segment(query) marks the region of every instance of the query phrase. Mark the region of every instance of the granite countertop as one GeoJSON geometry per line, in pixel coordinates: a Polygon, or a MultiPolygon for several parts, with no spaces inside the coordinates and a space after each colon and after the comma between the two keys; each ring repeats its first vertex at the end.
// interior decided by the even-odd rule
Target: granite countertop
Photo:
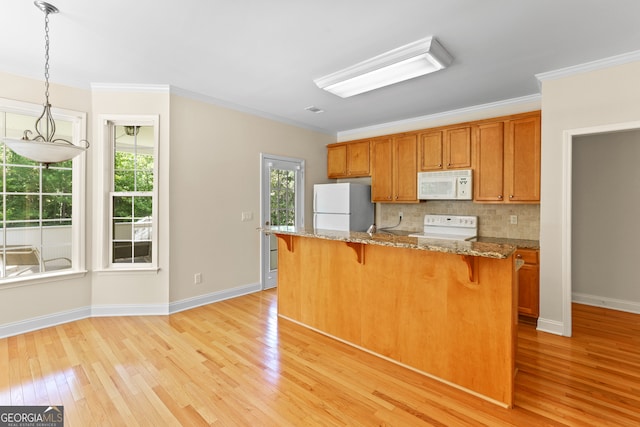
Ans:
{"type": "Polygon", "coordinates": [[[488,237],[481,237],[476,238],[477,241],[487,243],[493,243],[514,245],[520,249],[527,249],[540,250],[540,244],[538,240],[516,239],[510,238],[488,237]]]}
{"type": "Polygon", "coordinates": [[[504,259],[510,256],[518,247],[514,243],[493,241],[462,241],[431,239],[412,237],[407,236],[412,232],[397,231],[392,232],[383,230],[379,232],[370,234],[365,232],[341,231],[301,228],[289,226],[275,226],[260,229],[267,234],[281,234],[357,243],[431,251],[491,258],[504,259]]]}

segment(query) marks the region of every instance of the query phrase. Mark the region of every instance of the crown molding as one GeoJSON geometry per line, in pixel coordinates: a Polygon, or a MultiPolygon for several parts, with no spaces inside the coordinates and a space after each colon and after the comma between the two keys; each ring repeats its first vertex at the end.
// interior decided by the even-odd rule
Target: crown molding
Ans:
{"type": "Polygon", "coordinates": [[[539,83],[546,81],[568,77],[579,74],[607,68],[614,66],[626,64],[631,62],[640,61],[640,50],[630,52],[602,59],[555,70],[536,74],[535,76],[539,83]]]}
{"type": "Polygon", "coordinates": [[[171,94],[193,100],[229,109],[274,121],[324,134],[335,136],[336,134],[325,129],[288,119],[259,110],[237,104],[217,98],[180,88],[175,86],[171,86],[170,91],[171,94]]]}
{"type": "Polygon", "coordinates": [[[111,83],[91,83],[91,90],[97,92],[123,92],[154,93],[162,93],[166,94],[170,93],[170,86],[165,84],[133,84],[111,83]]]}
{"type": "Polygon", "coordinates": [[[342,140],[342,138],[357,134],[379,131],[398,126],[405,127],[409,130],[413,124],[450,117],[455,117],[464,114],[486,111],[506,106],[515,106],[528,103],[536,102],[540,103],[542,98],[540,94],[533,94],[531,95],[484,104],[423,116],[392,122],[338,132],[338,140],[342,140]]]}

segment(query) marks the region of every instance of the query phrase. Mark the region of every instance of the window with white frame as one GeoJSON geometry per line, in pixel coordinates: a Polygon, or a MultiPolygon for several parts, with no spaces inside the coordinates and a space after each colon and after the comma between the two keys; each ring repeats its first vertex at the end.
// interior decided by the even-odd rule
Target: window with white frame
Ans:
{"type": "MultiPolygon", "coordinates": [[[[33,278],[67,271],[71,272],[84,269],[83,260],[82,224],[84,212],[81,194],[84,188],[82,181],[84,159],[82,155],[76,159],[45,166],[22,157],[0,142],[0,234],[0,282],[26,278],[33,278]]],[[[42,111],[42,107],[38,105],[0,99],[0,137],[20,138],[26,129],[34,131],[35,121],[42,111]]],[[[79,140],[84,128],[84,114],[61,110],[62,114],[54,115],[56,122],[56,136],[75,142],[79,140]]]]}
{"type": "Polygon", "coordinates": [[[152,124],[137,121],[127,122],[109,122],[109,132],[111,143],[111,173],[109,199],[109,258],[108,265],[113,268],[146,268],[155,266],[157,257],[156,252],[157,231],[156,212],[157,187],[156,183],[157,145],[157,128],[152,124]]]}

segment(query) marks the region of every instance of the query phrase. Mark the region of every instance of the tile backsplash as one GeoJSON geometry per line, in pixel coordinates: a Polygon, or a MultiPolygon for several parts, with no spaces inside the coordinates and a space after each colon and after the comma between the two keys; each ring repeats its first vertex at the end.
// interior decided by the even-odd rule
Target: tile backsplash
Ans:
{"type": "Polygon", "coordinates": [[[468,201],[428,201],[415,204],[386,204],[380,203],[376,204],[377,228],[391,227],[398,224],[399,212],[403,212],[403,219],[397,230],[423,230],[423,218],[425,214],[472,215],[478,216],[478,236],[535,240],[539,240],[540,204],[511,204],[507,205],[495,204],[481,204],[468,201]],[[513,215],[517,216],[517,224],[511,224],[509,218],[513,215]]]}

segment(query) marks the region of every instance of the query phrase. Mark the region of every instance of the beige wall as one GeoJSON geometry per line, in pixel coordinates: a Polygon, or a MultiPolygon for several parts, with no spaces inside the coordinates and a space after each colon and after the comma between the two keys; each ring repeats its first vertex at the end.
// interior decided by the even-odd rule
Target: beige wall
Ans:
{"type": "Polygon", "coordinates": [[[311,219],[312,184],[326,181],[326,144],[336,141],[334,137],[179,96],[171,95],[171,285],[170,300],[173,302],[260,282],[260,233],[256,230],[260,225],[260,153],[306,159],[306,199],[305,212],[307,220],[311,219]],[[242,211],[253,212],[253,221],[241,222],[242,211]],[[202,283],[195,285],[193,279],[195,273],[202,273],[202,283]]]}
{"type": "MultiPolygon", "coordinates": [[[[93,271],[92,276],[92,305],[105,309],[110,306],[131,305],[141,307],[150,307],[152,312],[159,311],[152,308],[158,305],[167,305],[169,301],[169,276],[171,268],[169,254],[170,238],[169,229],[170,225],[169,206],[171,201],[170,186],[170,132],[169,91],[168,87],[143,92],[130,88],[112,88],[93,90],[91,115],[94,127],[92,148],[90,154],[94,172],[91,176],[95,181],[102,172],[111,166],[103,163],[103,153],[110,148],[110,142],[104,139],[102,118],[106,115],[160,115],[158,159],[159,163],[158,238],[158,264],[160,268],[157,272],[117,272],[97,271],[101,266],[96,258],[97,248],[92,246],[93,271]]],[[[98,227],[108,227],[108,224],[96,221],[99,216],[98,210],[105,198],[101,197],[103,190],[99,182],[93,181],[93,191],[90,198],[95,215],[92,215],[92,242],[99,242],[98,227]]]]}
{"type": "MultiPolygon", "coordinates": [[[[89,275],[82,277],[66,278],[62,280],[8,285],[0,285],[0,326],[34,318],[46,317],[59,313],[74,311],[88,308],[91,303],[91,283],[89,275]]],[[[6,74],[0,72],[0,95],[4,98],[33,103],[41,105],[44,101],[44,82],[6,74]]],[[[54,84],[50,85],[50,100],[54,109],[59,108],[85,112],[90,110],[91,106],[90,92],[54,84]]]]}
{"type": "Polygon", "coordinates": [[[584,73],[569,77],[546,80],[542,82],[542,146],[541,231],[540,315],[542,322],[546,322],[551,326],[562,326],[570,321],[566,291],[563,287],[563,277],[571,260],[564,259],[563,255],[567,249],[563,242],[563,234],[566,230],[566,226],[563,222],[563,205],[566,201],[563,194],[563,177],[568,173],[563,154],[563,140],[565,132],[572,133],[582,129],[616,125],[638,121],[640,117],[640,61],[584,73]]]}
{"type": "MultiPolygon", "coordinates": [[[[87,154],[86,255],[88,275],[21,284],[0,285],[0,329],[7,331],[20,330],[24,324],[30,327],[101,312],[164,312],[173,303],[249,285],[258,285],[260,281],[260,234],[257,230],[260,216],[260,153],[306,159],[306,218],[311,219],[311,196],[314,183],[326,182],[326,144],[335,142],[335,137],[175,95],[160,89],[137,92],[134,87],[107,90],[103,85],[92,91],[51,85],[51,100],[55,107],[88,112],[88,137],[92,145],[87,154]],[[159,270],[151,272],[101,272],[95,244],[98,240],[100,199],[104,196],[97,178],[104,168],[100,156],[108,142],[103,140],[101,119],[105,115],[160,115],[159,188],[159,270]],[[253,221],[240,222],[242,211],[254,212],[253,221]],[[202,273],[203,282],[199,285],[192,284],[195,272],[202,273]]],[[[43,82],[0,73],[1,95],[6,98],[42,104],[43,82]]]]}

